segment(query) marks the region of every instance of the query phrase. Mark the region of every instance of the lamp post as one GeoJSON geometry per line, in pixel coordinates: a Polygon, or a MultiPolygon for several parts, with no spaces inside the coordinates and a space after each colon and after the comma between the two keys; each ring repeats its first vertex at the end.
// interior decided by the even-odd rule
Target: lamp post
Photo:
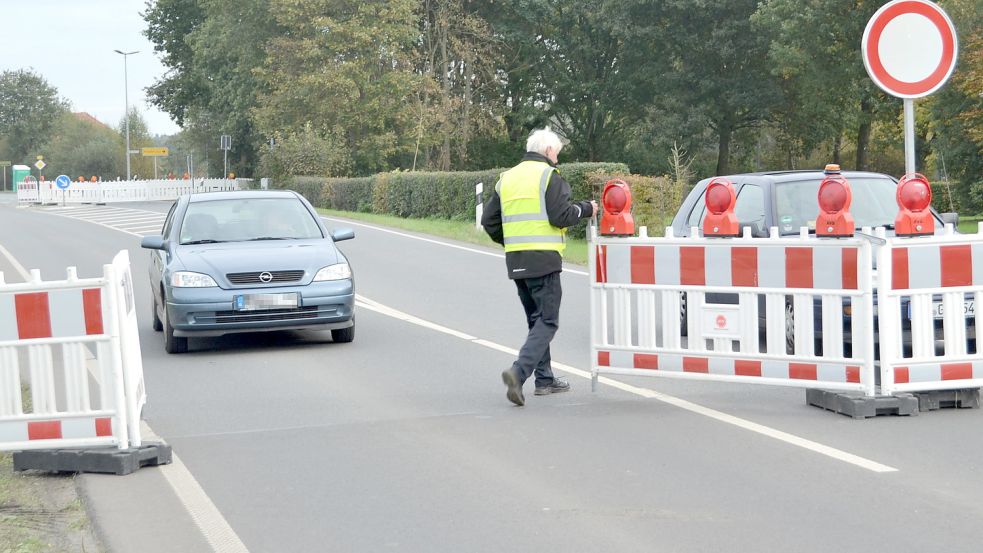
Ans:
{"type": "Polygon", "coordinates": [[[128,55],[139,53],[139,51],[124,52],[118,49],[114,51],[124,57],[124,85],[125,111],[126,154],[127,180],[131,180],[130,149],[129,122],[128,93],[127,58],[128,55]]]}

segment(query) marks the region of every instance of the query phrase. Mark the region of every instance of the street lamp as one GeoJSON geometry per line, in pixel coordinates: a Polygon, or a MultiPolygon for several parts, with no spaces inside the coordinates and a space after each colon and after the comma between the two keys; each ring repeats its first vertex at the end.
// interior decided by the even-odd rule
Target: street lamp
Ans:
{"type": "Polygon", "coordinates": [[[125,114],[126,151],[127,180],[131,180],[130,153],[129,119],[128,98],[127,56],[138,53],[139,51],[124,52],[118,49],[113,51],[124,57],[124,82],[125,114]]]}

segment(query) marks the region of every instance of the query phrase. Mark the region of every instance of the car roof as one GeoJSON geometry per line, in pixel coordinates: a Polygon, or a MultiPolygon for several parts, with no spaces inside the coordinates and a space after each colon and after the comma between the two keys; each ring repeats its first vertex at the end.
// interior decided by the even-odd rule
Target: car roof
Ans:
{"type": "Polygon", "coordinates": [[[193,194],[189,195],[189,203],[195,203],[209,201],[251,198],[252,199],[280,199],[291,198],[295,199],[299,196],[294,192],[289,190],[245,190],[241,191],[221,192],[212,192],[193,194]]]}
{"type": "MultiPolygon", "coordinates": [[[[729,175],[722,177],[738,183],[751,182],[760,182],[775,183],[792,182],[821,179],[826,176],[823,170],[793,170],[746,173],[729,175]]],[[[852,178],[881,178],[894,179],[888,175],[880,173],[861,171],[842,171],[841,174],[848,180],[852,178]]],[[[699,181],[701,185],[717,177],[712,177],[699,181]]]]}

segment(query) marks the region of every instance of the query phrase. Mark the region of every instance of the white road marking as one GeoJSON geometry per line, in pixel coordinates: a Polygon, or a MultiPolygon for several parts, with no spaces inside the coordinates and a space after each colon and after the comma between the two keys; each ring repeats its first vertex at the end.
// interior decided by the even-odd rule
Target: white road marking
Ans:
{"type": "MultiPolygon", "coordinates": [[[[178,456],[172,450],[172,462],[168,465],[159,465],[159,469],[213,550],[220,553],[249,553],[247,548],[178,456]]],[[[142,420],[141,429],[145,439],[152,441],[164,441],[142,420]]]]}
{"type": "MultiPolygon", "coordinates": [[[[348,225],[360,226],[378,231],[412,239],[466,251],[483,255],[504,259],[504,254],[495,253],[432,239],[426,238],[367,224],[357,223],[347,220],[339,219],[322,215],[322,219],[348,225]]],[[[562,272],[588,276],[587,272],[571,269],[565,267],[562,272]]]]}
{"type": "MultiPolygon", "coordinates": [[[[654,399],[697,414],[802,448],[878,473],[896,472],[898,469],[822,444],[782,431],[699,405],[689,401],[649,389],[630,385],[608,377],[599,377],[600,383],[649,399],[654,399]]],[[[386,306],[360,295],[356,295],[356,305],[362,308],[466,340],[478,345],[514,356],[518,355],[518,350],[486,340],[473,337],[465,333],[427,321],[386,306]]],[[[553,361],[553,367],[569,374],[590,380],[592,372],[553,361]]]]}
{"type": "Polygon", "coordinates": [[[2,254],[19,274],[23,278],[24,282],[28,282],[31,280],[30,273],[14,258],[12,254],[1,245],[0,246],[0,254],[2,254]]]}

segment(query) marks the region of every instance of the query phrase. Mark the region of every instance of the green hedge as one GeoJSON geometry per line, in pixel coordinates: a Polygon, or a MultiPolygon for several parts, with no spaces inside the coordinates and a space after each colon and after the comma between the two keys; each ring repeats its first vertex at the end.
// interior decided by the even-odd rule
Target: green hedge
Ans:
{"type": "MultiPolygon", "coordinates": [[[[315,206],[332,209],[393,215],[408,218],[430,218],[472,220],[475,212],[474,186],[478,183],[484,183],[484,198],[489,197],[499,176],[506,168],[471,172],[400,172],[382,173],[369,177],[349,178],[295,177],[284,182],[280,187],[294,190],[302,194],[315,206]]],[[[560,172],[571,186],[574,201],[600,197],[600,185],[612,175],[628,175],[628,166],[620,163],[572,163],[559,165],[560,172]]],[[[571,230],[574,236],[583,236],[585,222],[571,230]]]]}

